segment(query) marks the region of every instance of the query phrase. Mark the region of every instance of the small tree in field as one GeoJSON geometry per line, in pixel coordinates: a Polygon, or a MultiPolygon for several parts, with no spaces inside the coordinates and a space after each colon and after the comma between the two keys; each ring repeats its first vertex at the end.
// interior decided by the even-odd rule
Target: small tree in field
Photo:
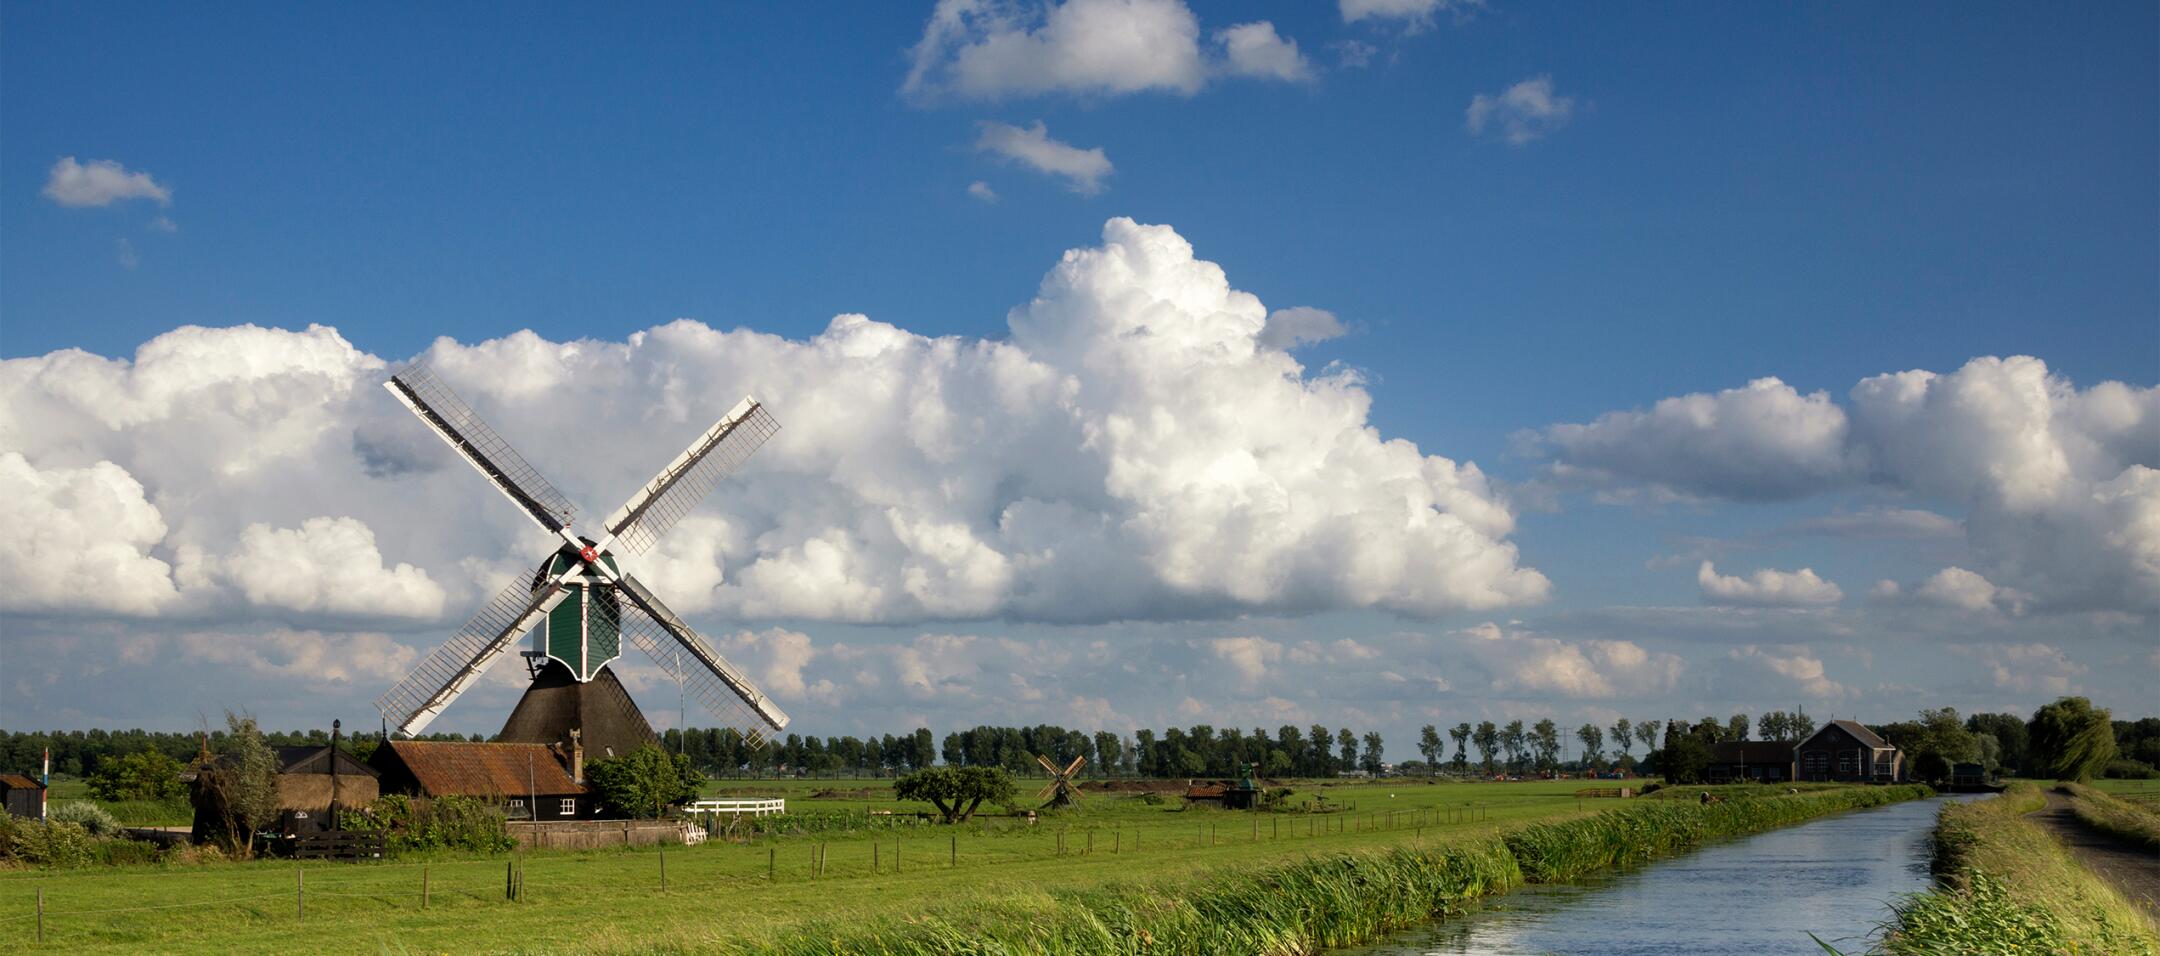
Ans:
{"type": "Polygon", "coordinates": [[[267,743],[253,716],[227,711],[228,730],[222,751],[215,759],[198,766],[196,801],[198,827],[207,825],[204,835],[222,840],[227,847],[243,855],[252,856],[256,832],[276,822],[279,811],[276,777],[278,768],[275,752],[267,743]]]}
{"type": "Polygon", "coordinates": [[[937,807],[946,824],[967,821],[983,802],[999,803],[1011,800],[1016,792],[1014,777],[1002,768],[980,767],[931,767],[896,779],[893,792],[898,799],[929,802],[937,807]]]}

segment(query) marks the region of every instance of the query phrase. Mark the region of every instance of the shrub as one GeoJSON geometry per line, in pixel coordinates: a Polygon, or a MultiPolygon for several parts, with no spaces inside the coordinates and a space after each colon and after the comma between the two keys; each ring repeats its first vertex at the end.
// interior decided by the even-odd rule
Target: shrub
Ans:
{"type": "Polygon", "coordinates": [[[1151,791],[1141,793],[1139,797],[1139,801],[1148,806],[1159,806],[1167,802],[1161,794],[1151,791]]]}
{"type": "Polygon", "coordinates": [[[2116,759],[2107,764],[2102,775],[2108,778],[2123,779],[2151,779],[2160,778],[2160,770],[2140,761],[2127,759],[2116,759]]]}
{"type": "Polygon", "coordinates": [[[71,801],[52,805],[47,812],[48,821],[56,823],[71,823],[79,825],[92,835],[99,837],[117,836],[122,828],[120,823],[105,809],[90,801],[71,801]]]}
{"type": "Polygon", "coordinates": [[[6,859],[30,866],[49,868],[81,866],[91,862],[94,837],[80,824],[63,822],[51,823],[23,820],[0,814],[0,859],[6,859]]]}
{"type": "Polygon", "coordinates": [[[417,850],[460,850],[493,853],[511,848],[515,842],[508,834],[504,812],[494,804],[471,797],[446,796],[419,803],[400,793],[383,796],[362,809],[342,811],[339,823],[344,830],[386,833],[388,848],[394,851],[417,850]]]}

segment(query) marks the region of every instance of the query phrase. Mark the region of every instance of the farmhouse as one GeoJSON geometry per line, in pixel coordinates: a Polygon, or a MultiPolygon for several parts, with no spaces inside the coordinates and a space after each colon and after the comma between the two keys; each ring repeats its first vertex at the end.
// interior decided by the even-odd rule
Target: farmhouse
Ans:
{"type": "Polygon", "coordinates": [[[596,817],[601,808],[583,780],[583,747],[575,742],[568,748],[548,744],[389,740],[380,745],[369,762],[379,774],[382,791],[422,798],[468,796],[500,805],[511,819],[559,820],[596,817]]]}
{"type": "Polygon", "coordinates": [[[1711,760],[1706,769],[1706,779],[1712,783],[1727,783],[1739,781],[1751,781],[1767,783],[1788,782],[1795,778],[1795,746],[1789,741],[1727,741],[1713,746],[1711,760]]]}
{"type": "Polygon", "coordinates": [[[32,819],[43,818],[43,786],[36,780],[26,775],[13,773],[0,773],[0,803],[4,803],[5,814],[32,819]]]}
{"type": "Polygon", "coordinates": [[[1800,780],[1811,781],[1868,782],[1890,783],[1902,778],[1902,754],[1899,749],[1856,721],[1840,719],[1831,721],[1795,748],[1800,780]]]}

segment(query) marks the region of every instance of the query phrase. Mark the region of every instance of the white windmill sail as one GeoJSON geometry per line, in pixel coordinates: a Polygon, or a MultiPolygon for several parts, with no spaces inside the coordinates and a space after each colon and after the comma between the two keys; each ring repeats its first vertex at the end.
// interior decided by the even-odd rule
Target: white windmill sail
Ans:
{"type": "Polygon", "coordinates": [[[791,718],[767,697],[749,677],[714,650],[709,643],[631,575],[623,575],[619,585],[630,606],[623,613],[623,633],[672,678],[681,683],[688,695],[696,697],[709,713],[753,739],[766,737],[785,729],[791,718]],[[674,654],[669,648],[678,646],[685,654],[674,654]]]}
{"type": "Polygon", "coordinates": [[[474,683],[520,637],[567,596],[567,591],[554,581],[535,591],[531,582],[521,577],[495,596],[449,640],[434,650],[374,703],[395,731],[408,735],[419,734],[444,709],[474,683]]]}
{"type": "Polygon", "coordinates": [[[615,546],[633,555],[645,552],[728,475],[778,431],[779,425],[754,398],[744,398],[605,521],[609,539],[615,546]]]}
{"type": "Polygon", "coordinates": [[[575,510],[566,497],[532,467],[425,365],[416,362],[396,373],[383,385],[519,508],[551,534],[561,534],[569,525],[575,510]]]}

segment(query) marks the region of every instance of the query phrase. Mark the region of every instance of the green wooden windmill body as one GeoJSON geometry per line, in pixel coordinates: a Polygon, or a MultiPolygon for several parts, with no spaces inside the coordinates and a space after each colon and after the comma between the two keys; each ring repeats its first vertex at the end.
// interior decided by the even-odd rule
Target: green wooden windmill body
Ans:
{"type": "MultiPolygon", "coordinates": [[[[614,587],[589,576],[572,575],[565,583],[568,594],[534,629],[534,654],[561,662],[579,682],[591,681],[604,665],[622,655],[621,600],[614,587]]],[[[536,582],[555,579],[580,561],[577,554],[566,549],[553,555],[536,577],[536,582]]],[[[598,559],[612,571],[617,568],[613,555],[603,552],[598,559]]]]}

